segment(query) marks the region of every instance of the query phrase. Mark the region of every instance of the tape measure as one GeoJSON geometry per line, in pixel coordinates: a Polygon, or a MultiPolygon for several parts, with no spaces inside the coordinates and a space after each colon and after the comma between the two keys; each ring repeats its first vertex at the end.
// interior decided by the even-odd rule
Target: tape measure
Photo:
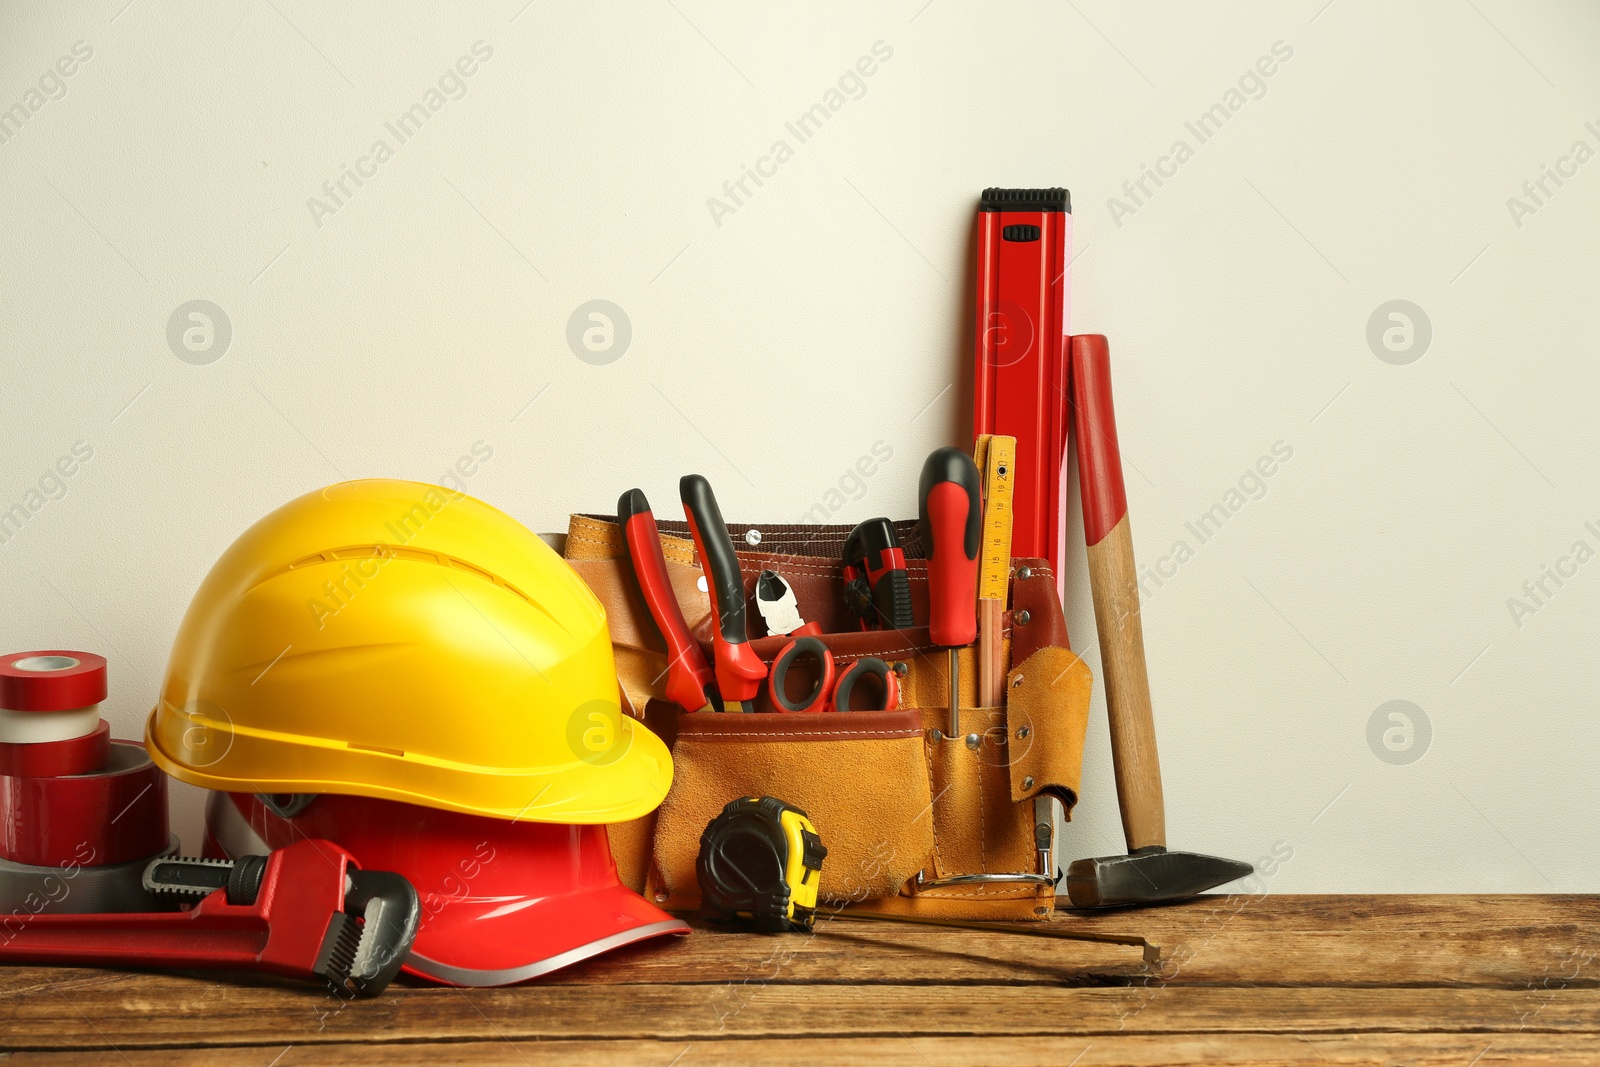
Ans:
{"type": "Polygon", "coordinates": [[[704,905],[724,918],[747,921],[763,932],[812,929],[815,919],[818,884],[826,847],[804,811],[779,799],[765,795],[732,800],[703,832],[695,869],[704,905]]]}
{"type": "Polygon", "coordinates": [[[1005,600],[1009,581],[1013,524],[1013,501],[1016,448],[1016,437],[1002,435],[982,434],[977,437],[973,457],[983,476],[984,508],[978,594],[980,599],[1005,600]]]}
{"type": "MultiPolygon", "coordinates": [[[[763,932],[812,931],[816,917],[816,902],[821,865],[828,852],[804,811],[777,798],[762,796],[732,800],[708,825],[702,836],[695,868],[704,906],[721,917],[751,924],[763,932]]],[[[830,910],[829,917],[858,921],[898,923],[1102,943],[1142,946],[1146,964],[1160,963],[1160,949],[1141,936],[1064,930],[1045,924],[982,923],[919,916],[882,914],[854,914],[842,909],[830,910]]]]}

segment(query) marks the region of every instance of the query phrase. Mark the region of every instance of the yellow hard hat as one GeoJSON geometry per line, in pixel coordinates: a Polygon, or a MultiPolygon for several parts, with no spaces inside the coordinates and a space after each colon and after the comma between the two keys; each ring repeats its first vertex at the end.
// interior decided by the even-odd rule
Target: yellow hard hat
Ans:
{"type": "Polygon", "coordinates": [[[604,608],[575,572],[537,536],[507,515],[465,494],[415,482],[377,479],[340,483],[293,500],[256,523],[225,552],[202,583],[179,629],[160,697],[146,728],[146,745],[153,762],[179,780],[212,790],[267,794],[337,793],[388,799],[478,815],[559,823],[601,823],[634,819],[657,807],[671,783],[672,761],[662,740],[622,713],[604,608]]]}

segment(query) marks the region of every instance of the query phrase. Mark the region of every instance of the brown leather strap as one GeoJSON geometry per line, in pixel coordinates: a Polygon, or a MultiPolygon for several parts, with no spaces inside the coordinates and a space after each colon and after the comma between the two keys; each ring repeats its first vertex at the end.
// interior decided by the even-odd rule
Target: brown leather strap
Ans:
{"type": "MultiPolygon", "coordinates": [[[[768,555],[815,557],[836,560],[841,556],[845,540],[853,528],[853,524],[728,523],[727,528],[735,546],[742,556],[747,554],[754,558],[768,555]]],[[[907,559],[927,557],[917,520],[899,520],[892,523],[907,559]]],[[[658,529],[663,534],[689,539],[687,521],[665,517],[659,512],[656,516],[658,529]]],[[[615,526],[615,516],[593,515],[573,515],[572,521],[615,526]]],[[[616,551],[620,553],[622,549],[620,538],[616,542],[616,551]]]]}
{"type": "Polygon", "coordinates": [[[681,717],[678,732],[679,739],[693,738],[698,741],[830,741],[860,739],[890,739],[918,737],[922,734],[922,715],[913,708],[886,712],[859,711],[830,713],[776,713],[749,715],[704,713],[681,717]]]}

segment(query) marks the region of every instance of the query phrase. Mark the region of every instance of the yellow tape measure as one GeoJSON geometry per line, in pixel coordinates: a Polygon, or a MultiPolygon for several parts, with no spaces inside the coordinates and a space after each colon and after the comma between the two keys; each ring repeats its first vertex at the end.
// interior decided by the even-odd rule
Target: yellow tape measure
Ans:
{"type": "Polygon", "coordinates": [[[983,473],[984,510],[978,593],[980,599],[1005,600],[1009,581],[1013,523],[1013,493],[1015,474],[1016,439],[1010,436],[982,434],[978,436],[974,451],[975,463],[983,473]]]}

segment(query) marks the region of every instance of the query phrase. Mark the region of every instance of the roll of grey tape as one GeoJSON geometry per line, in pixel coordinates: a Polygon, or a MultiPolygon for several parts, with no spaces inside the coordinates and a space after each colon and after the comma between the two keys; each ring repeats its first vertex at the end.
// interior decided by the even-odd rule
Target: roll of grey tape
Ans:
{"type": "Polygon", "coordinates": [[[152,856],[128,863],[102,866],[48,867],[24,865],[0,859],[0,940],[32,916],[38,914],[82,914],[171,910],[171,901],[155,898],[142,887],[142,876],[149,861],[177,854],[179,839],[173,834],[164,850],[152,856]]]}

